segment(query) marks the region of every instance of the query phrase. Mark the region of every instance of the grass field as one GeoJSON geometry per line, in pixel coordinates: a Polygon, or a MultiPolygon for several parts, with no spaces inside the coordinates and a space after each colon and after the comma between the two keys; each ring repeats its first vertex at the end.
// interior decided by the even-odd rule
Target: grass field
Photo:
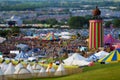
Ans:
{"type": "Polygon", "coordinates": [[[120,80],[120,74],[119,76],[120,70],[120,63],[105,64],[97,64],[99,63],[95,64],[95,66],[89,67],[85,67],[83,68],[83,72],[81,73],[79,73],[67,76],[54,78],[43,78],[39,79],[41,78],[37,79],[33,78],[34,79],[25,79],[28,80],[120,80]]]}

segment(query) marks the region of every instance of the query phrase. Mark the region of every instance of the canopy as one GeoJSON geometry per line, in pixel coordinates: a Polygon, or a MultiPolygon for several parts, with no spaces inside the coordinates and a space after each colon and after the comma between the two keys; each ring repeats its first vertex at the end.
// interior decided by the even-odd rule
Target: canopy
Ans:
{"type": "Polygon", "coordinates": [[[116,62],[120,61],[120,49],[117,49],[111,52],[110,53],[109,55],[99,60],[98,62],[116,62]]]}
{"type": "Polygon", "coordinates": [[[87,62],[87,58],[85,58],[78,53],[74,53],[73,55],[62,61],[66,64],[64,65],[73,65],[84,66],[89,64],[91,62],[87,62]]]}
{"type": "Polygon", "coordinates": [[[109,35],[104,36],[104,44],[110,43],[108,44],[119,43],[120,41],[120,40],[114,39],[112,35],[111,34],[107,34],[109,35]]]}
{"type": "Polygon", "coordinates": [[[55,75],[65,75],[65,69],[63,65],[64,64],[60,64],[57,69],[55,73],[55,75]]]}
{"type": "Polygon", "coordinates": [[[117,44],[112,46],[116,47],[114,48],[116,49],[120,48],[120,43],[117,44]]]}
{"type": "Polygon", "coordinates": [[[88,58],[90,61],[97,61],[97,60],[102,58],[108,55],[109,55],[109,53],[104,51],[101,51],[92,55],[88,58]]]}
{"type": "Polygon", "coordinates": [[[3,43],[6,39],[7,38],[0,37],[0,43],[3,43]]]}
{"type": "Polygon", "coordinates": [[[15,46],[18,48],[22,48],[20,49],[24,50],[29,47],[27,46],[29,45],[23,44],[19,44],[15,46]]]}
{"type": "Polygon", "coordinates": [[[45,38],[42,39],[45,40],[60,40],[58,36],[54,35],[54,33],[48,33],[45,38]]]}

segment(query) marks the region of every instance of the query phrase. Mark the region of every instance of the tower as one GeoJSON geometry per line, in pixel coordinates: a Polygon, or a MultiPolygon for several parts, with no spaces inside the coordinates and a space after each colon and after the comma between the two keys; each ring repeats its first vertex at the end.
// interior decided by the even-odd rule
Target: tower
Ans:
{"type": "Polygon", "coordinates": [[[89,22],[90,25],[89,30],[89,47],[90,49],[95,48],[96,49],[103,46],[103,35],[104,31],[102,26],[102,22],[103,22],[101,17],[100,16],[101,12],[97,6],[96,5],[96,9],[92,11],[93,17],[89,22]]]}

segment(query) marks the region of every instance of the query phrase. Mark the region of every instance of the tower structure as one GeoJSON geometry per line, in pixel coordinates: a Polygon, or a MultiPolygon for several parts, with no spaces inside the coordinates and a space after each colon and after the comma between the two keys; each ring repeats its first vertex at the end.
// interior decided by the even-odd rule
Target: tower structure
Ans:
{"type": "Polygon", "coordinates": [[[89,22],[90,26],[89,27],[89,47],[90,49],[95,48],[96,49],[103,46],[103,35],[104,31],[102,25],[103,21],[101,17],[100,16],[101,12],[97,6],[95,7],[97,8],[92,11],[93,17],[89,22]]]}

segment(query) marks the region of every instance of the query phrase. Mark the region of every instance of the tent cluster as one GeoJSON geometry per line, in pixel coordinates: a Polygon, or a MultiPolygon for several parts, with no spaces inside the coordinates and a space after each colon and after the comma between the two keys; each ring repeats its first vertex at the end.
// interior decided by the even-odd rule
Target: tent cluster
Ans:
{"type": "Polygon", "coordinates": [[[3,62],[0,66],[1,67],[0,70],[0,75],[5,75],[9,76],[10,75],[14,75],[11,77],[17,78],[15,77],[19,78],[29,78],[34,76],[34,72],[36,77],[36,73],[37,73],[37,77],[46,77],[50,75],[60,76],[65,75],[65,69],[63,65],[64,64],[60,64],[56,70],[54,68],[52,65],[47,67],[47,68],[44,67],[37,63],[36,63],[33,65],[30,64],[30,63],[26,65],[26,67],[21,63],[19,62],[15,67],[12,63],[11,61],[9,64],[6,64],[6,62],[3,62]],[[21,75],[25,75],[23,76],[21,77],[21,75]]]}

